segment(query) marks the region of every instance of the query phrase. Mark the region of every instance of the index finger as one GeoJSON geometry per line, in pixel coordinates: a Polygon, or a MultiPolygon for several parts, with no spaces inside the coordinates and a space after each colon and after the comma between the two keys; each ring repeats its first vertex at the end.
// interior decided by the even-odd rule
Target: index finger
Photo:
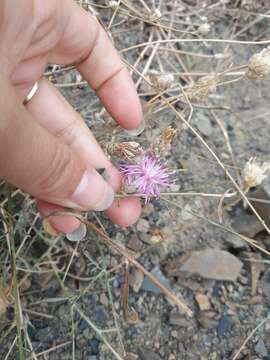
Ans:
{"type": "Polygon", "coordinates": [[[72,1],[68,2],[69,19],[60,43],[60,48],[71,53],[76,53],[76,58],[77,68],[102,101],[105,108],[120,125],[127,129],[137,128],[140,124],[143,118],[141,105],[133,82],[128,72],[119,55],[113,46],[106,33],[95,17],[90,15],[72,1]]]}

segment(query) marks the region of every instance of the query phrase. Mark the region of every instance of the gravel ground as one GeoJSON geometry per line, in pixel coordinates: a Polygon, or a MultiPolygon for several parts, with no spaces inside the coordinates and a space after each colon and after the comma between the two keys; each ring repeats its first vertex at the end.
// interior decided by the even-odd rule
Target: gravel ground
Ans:
{"type": "MultiPolygon", "coordinates": [[[[177,171],[169,191],[176,194],[156,199],[144,206],[141,219],[132,227],[124,229],[112,224],[100,214],[88,214],[88,220],[101,224],[112,239],[121,244],[153,275],[192,310],[193,314],[190,318],[180,309],[138,269],[131,264],[127,270],[123,257],[104,243],[93,230],[89,230],[85,238],[78,243],[70,242],[63,236],[49,236],[42,227],[42,222],[36,215],[35,204],[27,195],[15,192],[11,187],[1,187],[0,200],[4,201],[9,193],[13,196],[8,202],[8,210],[14,222],[13,240],[17,249],[23,244],[16,262],[23,319],[23,342],[25,349],[25,358],[103,360],[117,359],[134,360],[241,360],[270,359],[269,331],[270,277],[269,257],[270,237],[261,224],[239,197],[221,198],[226,191],[233,192],[233,185],[199,138],[187,128],[170,108],[157,112],[158,102],[149,108],[152,95],[141,96],[146,115],[146,127],[143,133],[135,138],[117,128],[101,107],[91,90],[77,82],[81,80],[74,70],[51,74],[51,80],[57,84],[70,103],[79,111],[104,147],[107,142],[137,141],[146,149],[169,125],[177,129],[177,135],[166,158],[167,166],[177,171]],[[128,309],[136,318],[127,320],[123,314],[123,285],[127,279],[129,284],[128,309]],[[250,245],[245,238],[256,240],[257,247],[250,245]],[[202,194],[222,194],[218,198],[202,194]]],[[[204,100],[194,103],[190,124],[211,148],[235,179],[241,178],[244,166],[251,157],[256,157],[260,163],[269,161],[270,145],[269,117],[270,111],[269,77],[256,80],[243,79],[232,84],[222,84],[204,100]]],[[[211,28],[207,38],[236,38],[242,41],[270,39],[269,19],[252,14],[269,12],[268,2],[222,1],[216,7],[214,1],[204,1],[205,6],[196,0],[175,2],[183,12],[192,13],[189,19],[181,16],[181,10],[175,11],[175,28],[192,30],[191,21],[202,23],[209,21],[211,28]]],[[[174,50],[204,54],[210,57],[189,56],[163,51],[152,58],[150,69],[163,67],[163,72],[207,73],[238,72],[237,66],[247,63],[251,55],[261,50],[263,45],[214,43],[202,41],[194,44],[175,44],[174,50]],[[225,60],[216,60],[212,55],[225,52],[225,60]]],[[[162,29],[136,18],[116,15],[114,23],[123,22],[113,28],[112,35],[118,50],[164,36],[162,29]]],[[[1,359],[18,359],[18,352],[13,344],[16,334],[14,326],[15,296],[0,296],[0,349],[1,359]]],[[[6,242],[6,231],[1,227],[1,262],[3,290],[7,289],[11,281],[12,272],[6,242]]],[[[270,173],[249,195],[270,201],[270,173]]],[[[266,223],[270,227],[270,213],[267,206],[257,202],[252,202],[266,223]]],[[[145,68],[151,56],[152,46],[142,55],[137,70],[147,75],[145,68]]],[[[111,9],[97,7],[104,25],[108,25],[113,13],[111,9]]],[[[131,64],[135,63],[142,49],[124,53],[124,58],[131,64]]],[[[188,105],[179,100],[174,107],[186,118],[190,114],[188,105]]],[[[190,75],[175,75],[175,82],[185,86],[190,83],[190,75]]],[[[172,17],[174,2],[164,2],[161,9],[172,17]]],[[[144,9],[143,2],[133,1],[133,6],[144,9]]],[[[168,98],[176,94],[174,90],[166,89],[168,98]]],[[[142,83],[138,91],[143,94],[145,90],[142,83]]],[[[227,75],[220,82],[233,79],[227,75]]],[[[134,73],[135,82],[140,77],[134,73]]]]}

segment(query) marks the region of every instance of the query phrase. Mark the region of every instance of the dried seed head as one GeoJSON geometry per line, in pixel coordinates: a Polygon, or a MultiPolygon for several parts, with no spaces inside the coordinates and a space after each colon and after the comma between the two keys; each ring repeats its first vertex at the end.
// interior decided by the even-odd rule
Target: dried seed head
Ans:
{"type": "Polygon", "coordinates": [[[107,2],[109,3],[108,4],[109,8],[111,8],[114,12],[119,6],[119,2],[115,0],[111,0],[107,2]]]}
{"type": "Polygon", "coordinates": [[[168,74],[159,74],[161,75],[157,78],[158,82],[157,83],[159,88],[163,90],[164,90],[171,87],[174,81],[174,75],[170,73],[166,73],[168,74]]]}
{"type": "Polygon", "coordinates": [[[269,172],[270,167],[270,163],[260,163],[256,161],[256,158],[250,158],[243,168],[242,174],[245,188],[249,189],[258,185],[265,179],[267,175],[266,174],[268,170],[269,172]]]}
{"type": "Polygon", "coordinates": [[[150,81],[153,85],[155,87],[161,90],[165,90],[171,87],[174,81],[174,75],[170,73],[162,73],[155,70],[151,70],[148,72],[148,76],[150,81]]]}
{"type": "Polygon", "coordinates": [[[143,150],[139,143],[135,142],[124,142],[116,144],[118,143],[116,143],[108,144],[106,148],[107,152],[111,155],[115,155],[121,158],[129,161],[133,159],[140,154],[143,150]]]}
{"type": "Polygon", "coordinates": [[[218,78],[216,75],[210,75],[202,77],[197,81],[197,82],[190,85],[184,90],[191,101],[200,101],[204,99],[211,93],[215,92],[217,84],[218,78]]]}
{"type": "Polygon", "coordinates": [[[256,0],[242,0],[240,6],[246,10],[250,10],[248,11],[256,9],[256,0]]]}
{"type": "Polygon", "coordinates": [[[200,25],[198,29],[198,33],[203,36],[207,35],[210,32],[211,28],[210,24],[209,23],[205,23],[201,25],[200,25]]]}
{"type": "Polygon", "coordinates": [[[172,142],[176,136],[177,132],[177,130],[171,127],[166,128],[161,134],[154,142],[151,146],[151,150],[158,155],[160,155],[164,156],[165,155],[170,151],[172,142]]]}
{"type": "Polygon", "coordinates": [[[162,15],[160,9],[156,8],[154,10],[149,16],[150,21],[154,22],[155,21],[159,20],[160,19],[162,15]]]}
{"type": "Polygon", "coordinates": [[[162,231],[158,229],[154,229],[156,230],[153,230],[151,238],[151,243],[154,244],[158,244],[164,241],[165,239],[165,237],[162,231]]]}
{"type": "Polygon", "coordinates": [[[251,79],[255,79],[266,76],[266,75],[270,73],[270,47],[266,47],[268,48],[265,48],[260,52],[253,55],[250,59],[248,63],[248,68],[245,74],[247,78],[251,79]]]}

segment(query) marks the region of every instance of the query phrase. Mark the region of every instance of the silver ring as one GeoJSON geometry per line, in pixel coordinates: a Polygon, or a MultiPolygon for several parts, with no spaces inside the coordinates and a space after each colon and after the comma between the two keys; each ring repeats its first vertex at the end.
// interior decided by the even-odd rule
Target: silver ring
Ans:
{"type": "Polygon", "coordinates": [[[36,93],[39,87],[39,81],[38,81],[36,82],[35,82],[28,94],[24,100],[23,104],[25,105],[26,104],[31,100],[36,93]]]}

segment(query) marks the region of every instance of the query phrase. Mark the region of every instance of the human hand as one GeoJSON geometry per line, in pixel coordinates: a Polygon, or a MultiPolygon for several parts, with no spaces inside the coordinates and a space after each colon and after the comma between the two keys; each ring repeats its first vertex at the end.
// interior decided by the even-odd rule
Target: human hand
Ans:
{"type": "MultiPolygon", "coordinates": [[[[0,104],[1,115],[0,128],[0,177],[34,196],[38,201],[38,209],[43,216],[66,207],[84,210],[105,210],[111,220],[123,226],[127,226],[135,222],[140,214],[141,208],[138,198],[124,199],[113,201],[114,191],[118,191],[121,185],[120,174],[107,158],[82,119],[55,88],[46,80],[41,80],[38,90],[31,100],[24,106],[23,102],[35,82],[40,79],[48,63],[67,64],[75,64],[78,70],[98,95],[106,109],[119,124],[127,129],[137,128],[142,120],[142,111],[135,88],[127,71],[104,31],[95,18],[87,13],[72,0],[1,0],[0,5],[0,60],[1,70],[0,87],[1,91],[0,104]],[[109,178],[108,183],[97,173],[96,168],[106,168],[109,178]]],[[[54,216],[49,218],[53,227],[62,232],[73,232],[79,225],[79,220],[69,216],[54,216]]]]}

